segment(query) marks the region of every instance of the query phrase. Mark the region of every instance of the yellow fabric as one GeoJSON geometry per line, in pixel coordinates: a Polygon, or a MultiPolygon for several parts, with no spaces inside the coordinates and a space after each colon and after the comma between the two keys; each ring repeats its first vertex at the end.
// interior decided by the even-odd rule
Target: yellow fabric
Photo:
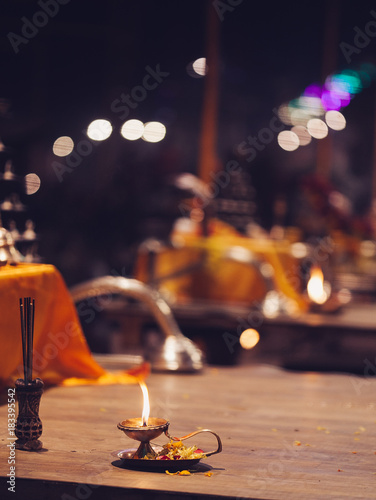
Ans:
{"type": "Polygon", "coordinates": [[[90,381],[101,383],[136,383],[138,374],[128,373],[108,374],[93,358],[83,333],[76,309],[61,275],[54,266],[45,264],[20,264],[16,266],[5,266],[0,268],[0,337],[1,341],[0,358],[0,387],[13,383],[15,379],[24,377],[23,370],[19,299],[30,296],[35,299],[33,377],[40,377],[46,385],[62,384],[81,384],[90,381]]]}
{"type": "MultiPolygon", "coordinates": [[[[180,269],[187,269],[187,273],[160,280],[160,287],[164,292],[169,293],[179,302],[187,302],[191,300],[210,300],[228,303],[243,303],[250,304],[260,300],[265,296],[266,286],[258,271],[253,267],[245,263],[231,261],[226,259],[226,250],[236,246],[249,250],[263,262],[269,263],[274,271],[274,282],[277,289],[296,302],[298,309],[307,310],[307,302],[299,291],[300,281],[298,264],[290,254],[288,242],[249,238],[241,235],[232,227],[219,221],[211,220],[209,227],[209,236],[205,237],[198,233],[194,234],[186,234],[175,232],[171,235],[171,240],[178,243],[174,248],[166,248],[157,255],[155,272],[157,278],[176,273],[180,269]],[[196,263],[195,269],[188,269],[196,263]],[[201,266],[197,265],[201,261],[201,266]]],[[[135,268],[135,277],[143,281],[148,282],[148,256],[140,253],[135,268]]]]}

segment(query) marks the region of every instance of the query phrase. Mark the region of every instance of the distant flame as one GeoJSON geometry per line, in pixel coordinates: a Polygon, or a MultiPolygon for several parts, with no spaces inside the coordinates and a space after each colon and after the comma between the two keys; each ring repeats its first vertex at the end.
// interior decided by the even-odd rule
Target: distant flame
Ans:
{"type": "Polygon", "coordinates": [[[317,266],[313,266],[311,270],[311,274],[307,286],[307,290],[309,298],[314,302],[318,304],[324,304],[327,300],[330,292],[325,289],[324,280],[322,270],[317,266]]]}
{"type": "Polygon", "coordinates": [[[141,388],[143,393],[143,405],[142,420],[142,424],[143,426],[147,426],[150,413],[150,407],[148,391],[146,384],[143,382],[139,382],[141,388]]]}

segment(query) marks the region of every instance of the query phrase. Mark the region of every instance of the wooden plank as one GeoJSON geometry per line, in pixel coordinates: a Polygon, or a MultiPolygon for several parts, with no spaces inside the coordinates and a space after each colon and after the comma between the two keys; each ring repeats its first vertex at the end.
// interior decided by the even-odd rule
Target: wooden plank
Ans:
{"type": "MultiPolygon", "coordinates": [[[[292,373],[268,365],[208,368],[201,374],[191,375],[154,373],[148,378],[152,415],[165,418],[171,422],[170,430],[173,435],[184,435],[200,427],[213,429],[222,437],[224,451],[203,461],[214,472],[210,478],[204,475],[205,467],[190,476],[169,476],[163,473],[129,470],[117,467],[111,452],[133,446],[133,442],[116,428],[116,424],[125,418],[141,416],[142,396],[138,386],[103,386],[59,387],[48,389],[42,397],[40,414],[44,427],[42,438],[46,451],[37,453],[18,451],[16,455],[16,490],[27,499],[33,498],[26,492],[27,480],[38,481],[40,498],[55,485],[61,499],[66,485],[66,498],[79,498],[72,485],[81,486],[80,495],[84,495],[86,484],[93,496],[98,484],[103,495],[107,488],[120,488],[128,498],[139,494],[160,492],[160,498],[168,498],[168,494],[186,494],[195,499],[213,495],[228,498],[285,499],[298,500],[375,498],[376,447],[375,434],[376,429],[375,400],[376,379],[340,374],[292,373]]],[[[1,428],[0,475],[5,477],[9,470],[8,459],[7,408],[5,404],[0,409],[1,428]]],[[[193,443],[210,450],[216,444],[213,436],[201,434],[193,438],[193,443]]],[[[158,438],[157,443],[163,443],[166,439],[158,438]]]]}

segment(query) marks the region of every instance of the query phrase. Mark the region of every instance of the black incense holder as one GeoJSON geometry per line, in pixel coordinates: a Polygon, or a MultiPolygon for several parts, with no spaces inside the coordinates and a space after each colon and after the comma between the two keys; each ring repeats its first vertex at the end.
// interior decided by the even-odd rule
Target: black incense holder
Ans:
{"type": "Polygon", "coordinates": [[[16,449],[31,451],[40,450],[43,445],[39,439],[42,434],[42,423],[39,417],[39,410],[40,400],[43,392],[44,384],[41,379],[37,378],[26,385],[24,379],[17,379],[15,383],[16,395],[18,402],[18,415],[16,423],[15,432],[17,439],[15,443],[16,449]]]}
{"type": "Polygon", "coordinates": [[[15,383],[15,390],[18,403],[18,415],[16,423],[15,434],[17,438],[15,443],[16,449],[31,451],[42,449],[42,443],[39,439],[42,433],[42,423],[39,417],[39,407],[44,385],[43,381],[39,378],[33,379],[33,345],[34,329],[35,301],[29,297],[25,297],[23,301],[20,298],[20,311],[22,343],[24,379],[17,379],[15,383]]]}

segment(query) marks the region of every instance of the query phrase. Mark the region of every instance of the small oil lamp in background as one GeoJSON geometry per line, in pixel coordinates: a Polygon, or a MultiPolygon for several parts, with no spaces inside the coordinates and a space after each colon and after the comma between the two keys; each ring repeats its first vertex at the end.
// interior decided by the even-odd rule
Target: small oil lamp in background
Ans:
{"type": "Polygon", "coordinates": [[[321,305],[325,303],[328,299],[331,292],[331,288],[329,282],[324,282],[324,278],[322,270],[319,266],[316,265],[311,267],[310,278],[307,285],[307,293],[310,300],[315,304],[321,305]]]}
{"type": "Polygon", "coordinates": [[[313,312],[331,313],[339,310],[342,304],[338,298],[337,294],[332,293],[330,282],[325,281],[322,269],[317,265],[313,265],[311,269],[310,276],[307,285],[307,293],[310,304],[310,310],[313,312]]]}
{"type": "Polygon", "coordinates": [[[150,413],[150,407],[148,391],[146,384],[143,382],[139,382],[143,393],[143,410],[141,418],[134,418],[126,419],[117,425],[118,429],[122,430],[129,438],[140,441],[140,445],[134,454],[132,458],[137,459],[143,459],[147,454],[155,458],[157,455],[151,446],[149,442],[164,433],[167,435],[169,424],[167,420],[160,418],[149,417],[150,413]]]}

